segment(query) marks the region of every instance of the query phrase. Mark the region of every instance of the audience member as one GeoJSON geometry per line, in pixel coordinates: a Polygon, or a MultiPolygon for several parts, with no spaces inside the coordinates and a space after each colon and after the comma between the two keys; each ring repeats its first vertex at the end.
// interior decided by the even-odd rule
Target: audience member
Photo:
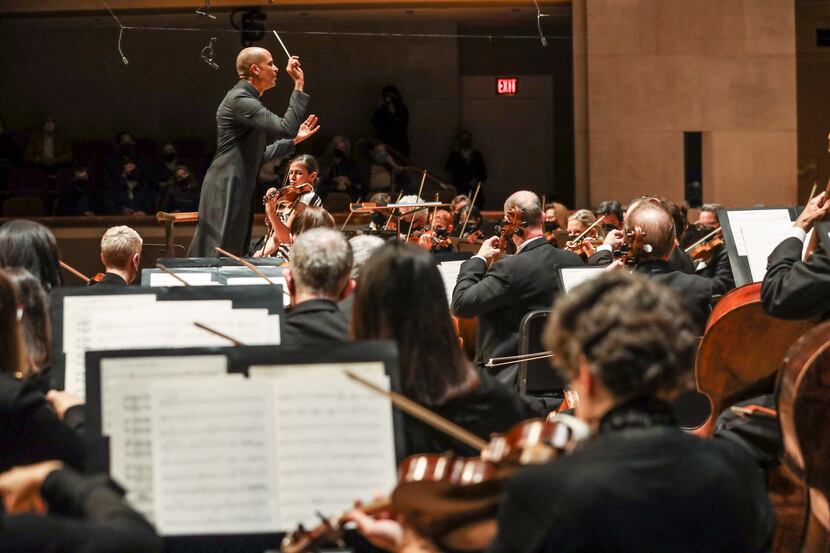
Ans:
{"type": "Polygon", "coordinates": [[[155,211],[156,203],[156,196],[152,190],[147,176],[133,160],[127,160],[123,165],[121,174],[113,184],[110,190],[111,205],[110,212],[114,214],[138,216],[143,216],[155,211]]]}
{"type": "Polygon", "coordinates": [[[51,231],[43,225],[33,221],[17,219],[9,221],[0,226],[0,267],[21,267],[27,270],[38,279],[47,293],[62,283],[59,263],[60,259],[56,240],[51,231]]]}
{"type": "Polygon", "coordinates": [[[387,150],[386,145],[381,142],[374,141],[369,143],[368,159],[363,174],[367,176],[367,188],[369,193],[386,192],[390,193],[403,188],[405,184],[401,172],[401,167],[396,160],[387,150]]]}
{"type": "Polygon", "coordinates": [[[139,234],[131,228],[126,226],[110,227],[102,236],[100,257],[106,271],[104,279],[99,282],[96,286],[111,286],[122,287],[132,283],[138,275],[143,241],[139,234]]]}
{"type": "Polygon", "coordinates": [[[29,137],[24,154],[25,161],[32,165],[50,170],[56,169],[70,162],[72,158],[70,142],[66,135],[58,130],[54,120],[51,116],[46,116],[42,129],[35,132],[29,137]]]}
{"type": "Polygon", "coordinates": [[[161,163],[158,171],[159,175],[159,187],[162,189],[172,189],[175,185],[177,181],[177,171],[181,166],[175,146],[171,143],[167,143],[163,145],[161,152],[161,163]]]}
{"type": "Polygon", "coordinates": [[[165,193],[166,196],[164,202],[165,210],[169,212],[191,212],[198,211],[200,192],[200,185],[194,178],[191,171],[185,165],[178,165],[173,174],[173,179],[171,183],[168,183],[165,193]]]}
{"type": "Polygon", "coordinates": [[[337,303],[349,295],[354,287],[354,282],[350,279],[353,260],[351,248],[343,235],[338,231],[326,228],[316,228],[300,234],[291,249],[290,267],[285,271],[286,284],[292,300],[292,305],[288,310],[284,319],[282,343],[290,347],[300,347],[335,341],[348,341],[348,323],[345,314],[338,309],[337,303]]]}
{"type": "Polygon", "coordinates": [[[136,150],[136,142],[134,136],[129,131],[122,131],[116,136],[113,153],[105,162],[108,180],[112,184],[118,182],[121,178],[126,163],[131,162],[144,174],[149,175],[152,173],[149,162],[145,157],[136,150]]]}
{"type": "MultiPolygon", "coordinates": [[[[477,150],[472,147],[472,136],[468,130],[461,130],[458,134],[455,146],[445,164],[445,169],[451,174],[451,182],[460,194],[473,194],[479,183],[484,183],[487,179],[487,173],[483,155],[477,150]]],[[[481,206],[484,202],[483,187],[476,198],[476,205],[481,206]]]]}
{"type": "Polygon", "coordinates": [[[78,166],[73,169],[72,178],[68,186],[63,190],[55,201],[54,214],[65,216],[89,216],[106,213],[107,206],[102,204],[100,196],[100,190],[97,190],[91,181],[88,169],[83,166],[78,166]]]}
{"type": "MultiPolygon", "coordinates": [[[[580,266],[584,264],[577,255],[556,248],[544,239],[543,226],[545,220],[539,197],[531,191],[519,191],[509,196],[504,205],[504,219],[511,222],[518,212],[518,228],[510,240],[517,248],[516,255],[498,258],[503,252],[498,249],[499,238],[494,236],[484,242],[476,255],[462,264],[452,298],[452,307],[455,315],[464,318],[478,317],[477,329],[476,366],[482,368],[489,358],[517,355],[518,351],[518,333],[521,320],[528,312],[549,308],[560,289],[557,271],[559,267],[580,266]]],[[[501,382],[515,384],[517,364],[496,368],[501,382]]]]}
{"type": "Polygon", "coordinates": [[[324,197],[331,191],[348,193],[354,201],[359,201],[364,194],[363,180],[358,163],[351,157],[351,143],[346,137],[338,135],[331,140],[322,159],[325,170],[317,193],[324,197]]]}
{"type": "MultiPolygon", "coordinates": [[[[397,343],[402,392],[406,396],[486,440],[493,432],[505,432],[518,422],[534,415],[524,400],[490,376],[474,370],[461,348],[451,320],[442,278],[431,256],[418,248],[396,241],[385,245],[375,252],[363,266],[355,297],[351,328],[354,340],[392,339],[397,343]]],[[[405,454],[454,452],[460,455],[478,455],[476,451],[427,425],[406,415],[405,454]]]]}
{"type": "Polygon", "coordinates": [[[163,545],[150,524],[124,502],[119,487],[104,476],[83,476],[68,468],[58,461],[50,460],[31,465],[17,467],[0,475],[0,493],[7,508],[0,521],[0,535],[4,553],[68,552],[102,553],[161,553],[163,545]],[[47,514],[39,514],[44,506],[48,506],[47,514]]]}
{"type": "Polygon", "coordinates": [[[400,92],[394,85],[388,85],[382,90],[380,104],[373,114],[371,122],[376,131],[376,136],[379,140],[393,148],[405,156],[410,156],[410,146],[408,136],[409,113],[407,107],[404,103],[400,92]]]}

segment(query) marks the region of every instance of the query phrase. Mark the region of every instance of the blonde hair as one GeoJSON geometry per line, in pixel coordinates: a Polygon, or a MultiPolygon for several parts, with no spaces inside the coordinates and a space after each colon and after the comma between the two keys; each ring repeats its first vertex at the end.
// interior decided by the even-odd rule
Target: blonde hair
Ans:
{"type": "Polygon", "coordinates": [[[141,252],[143,241],[139,234],[134,230],[127,226],[118,226],[109,228],[102,237],[101,244],[101,253],[105,266],[120,269],[126,268],[133,255],[141,252]]]}

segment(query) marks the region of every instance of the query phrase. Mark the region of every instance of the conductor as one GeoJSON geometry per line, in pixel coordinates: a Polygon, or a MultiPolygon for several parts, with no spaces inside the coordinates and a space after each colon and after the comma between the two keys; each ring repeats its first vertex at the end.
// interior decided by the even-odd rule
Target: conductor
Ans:
{"type": "Polygon", "coordinates": [[[192,257],[214,256],[216,245],[239,256],[245,252],[250,241],[253,216],[257,175],[262,161],[293,153],[293,145],[316,132],[316,116],[302,122],[309,97],[304,91],[304,75],[298,58],[292,55],[285,70],[294,82],[294,89],[284,116],[280,117],[267,109],[259,99],[265,91],[275,86],[278,70],[270,53],[263,48],[251,47],[242,50],[237,57],[236,65],[239,81],[225,96],[217,111],[217,151],[204,179],[199,207],[199,221],[188,255],[192,257]],[[277,137],[277,141],[266,147],[267,136],[277,137]]]}

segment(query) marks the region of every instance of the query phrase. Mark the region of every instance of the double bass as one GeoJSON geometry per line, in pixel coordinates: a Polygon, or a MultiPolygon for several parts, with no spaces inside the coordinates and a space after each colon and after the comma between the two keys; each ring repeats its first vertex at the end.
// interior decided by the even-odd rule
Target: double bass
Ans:
{"type": "Polygon", "coordinates": [[[830,434],[830,320],[814,328],[797,341],[788,351],[781,364],[776,389],[776,400],[783,443],[783,450],[781,456],[782,465],[790,478],[803,488],[805,493],[803,525],[798,535],[798,551],[804,553],[825,553],[830,550],[830,442],[827,438],[830,434]]]}

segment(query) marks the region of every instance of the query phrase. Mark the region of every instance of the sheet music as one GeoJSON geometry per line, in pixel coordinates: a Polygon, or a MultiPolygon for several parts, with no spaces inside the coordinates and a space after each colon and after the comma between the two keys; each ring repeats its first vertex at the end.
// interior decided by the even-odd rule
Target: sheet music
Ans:
{"type": "MultiPolygon", "coordinates": [[[[260,277],[247,277],[229,277],[227,280],[227,285],[268,285],[268,282],[264,279],[260,277]]],[[[284,291],[287,291],[287,286],[285,277],[279,276],[271,276],[267,277],[275,284],[278,284],[282,286],[283,294],[283,305],[286,306],[290,305],[290,296],[284,291]]]]}
{"type": "Polygon", "coordinates": [[[348,378],[343,371],[351,370],[389,390],[389,382],[381,362],[290,366],[250,367],[250,379],[270,378],[274,384],[276,419],[275,433],[277,485],[281,530],[293,530],[299,522],[309,526],[318,521],[315,512],[336,513],[359,498],[369,502],[377,493],[385,493],[394,488],[396,480],[396,466],[391,404],[387,398],[380,396],[348,378]]]}
{"type": "Polygon", "coordinates": [[[224,379],[220,381],[206,379],[200,382],[152,383],[151,390],[154,502],[157,528],[162,535],[246,534],[277,531],[279,515],[276,498],[274,439],[274,388],[255,381],[224,379]]]}
{"type": "Polygon", "coordinates": [[[156,378],[218,376],[227,374],[227,359],[225,355],[216,354],[214,355],[179,356],[158,356],[115,358],[103,358],[100,363],[101,399],[101,415],[102,435],[107,436],[111,435],[113,425],[111,417],[115,416],[119,419],[124,417],[123,411],[126,406],[131,410],[136,409],[139,414],[149,413],[149,381],[156,378]],[[133,382],[135,387],[130,395],[140,399],[130,398],[129,403],[115,401],[113,394],[114,385],[126,382],[133,382]]]}
{"type": "Polygon", "coordinates": [[[65,390],[83,398],[85,394],[85,374],[83,362],[83,354],[90,340],[91,328],[91,319],[95,316],[106,311],[129,312],[141,305],[154,305],[157,297],[153,294],[130,294],[128,295],[108,295],[65,296],[63,302],[63,342],[62,347],[65,354],[65,390]]]}
{"type": "Polygon", "coordinates": [[[457,260],[455,261],[447,261],[437,264],[443,280],[449,306],[452,305],[452,294],[457,281],[461,265],[465,260],[457,260]]]}
{"type": "Polygon", "coordinates": [[[67,369],[66,389],[85,398],[85,351],[97,350],[191,347],[204,346],[221,347],[231,345],[227,340],[194,326],[195,320],[249,345],[278,345],[280,340],[279,315],[269,315],[267,309],[231,309],[232,300],[199,300],[195,301],[163,301],[135,307],[126,314],[109,310],[97,310],[89,316],[88,330],[83,340],[78,340],[73,350],[67,352],[65,361],[67,369]]]}
{"type": "Polygon", "coordinates": [[[598,266],[596,267],[573,267],[560,269],[563,283],[564,291],[566,293],[583,283],[591,280],[601,275],[606,267],[598,266]]]}
{"type": "Polygon", "coordinates": [[[736,249],[739,256],[748,256],[747,238],[753,241],[756,248],[769,242],[771,236],[776,235],[781,236],[781,229],[786,226],[788,230],[792,225],[789,209],[759,209],[757,210],[727,210],[729,221],[732,231],[732,238],[735,242],[736,249]]]}
{"type": "Polygon", "coordinates": [[[792,228],[792,220],[785,223],[778,222],[748,229],[743,227],[743,240],[753,283],[762,281],[767,269],[769,255],[788,235],[792,228]]]}
{"type": "MultiPolygon", "coordinates": [[[[175,272],[174,274],[185,281],[192,286],[219,285],[219,283],[211,280],[212,273],[184,272],[175,272]]],[[[184,286],[184,284],[168,273],[162,272],[152,272],[150,275],[150,287],[161,287],[184,286]]]]}

